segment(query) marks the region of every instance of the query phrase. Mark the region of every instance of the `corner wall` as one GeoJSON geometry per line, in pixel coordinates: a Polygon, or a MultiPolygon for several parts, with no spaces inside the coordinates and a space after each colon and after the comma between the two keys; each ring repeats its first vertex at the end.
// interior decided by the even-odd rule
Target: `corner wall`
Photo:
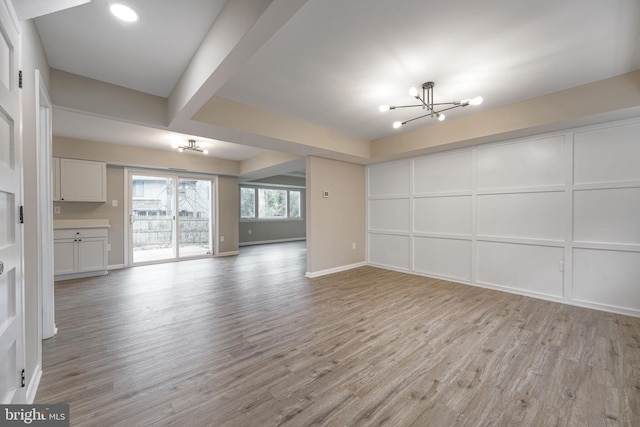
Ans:
{"type": "Polygon", "coordinates": [[[307,214],[307,277],[314,277],[359,266],[365,264],[365,233],[366,211],[365,188],[365,166],[311,156],[307,158],[306,172],[307,176],[306,210],[307,214]],[[328,197],[323,197],[324,191],[328,191],[328,197]]]}

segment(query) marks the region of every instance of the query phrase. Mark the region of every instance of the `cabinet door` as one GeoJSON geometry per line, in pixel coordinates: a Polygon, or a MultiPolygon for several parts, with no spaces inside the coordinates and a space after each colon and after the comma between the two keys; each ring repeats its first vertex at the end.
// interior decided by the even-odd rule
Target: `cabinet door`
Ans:
{"type": "Polygon", "coordinates": [[[60,158],[60,200],[67,201],[106,202],[106,163],[81,160],[60,158]]]}
{"type": "Polygon", "coordinates": [[[53,201],[60,201],[60,158],[53,157],[52,168],[52,187],[53,201]]]}
{"type": "Polygon", "coordinates": [[[78,240],[77,244],[78,254],[78,272],[83,272],[101,270],[107,270],[107,250],[106,238],[83,238],[78,240]]]}
{"type": "Polygon", "coordinates": [[[67,274],[76,272],[75,261],[75,243],[74,239],[62,239],[58,240],[54,240],[54,275],[67,274]]]}

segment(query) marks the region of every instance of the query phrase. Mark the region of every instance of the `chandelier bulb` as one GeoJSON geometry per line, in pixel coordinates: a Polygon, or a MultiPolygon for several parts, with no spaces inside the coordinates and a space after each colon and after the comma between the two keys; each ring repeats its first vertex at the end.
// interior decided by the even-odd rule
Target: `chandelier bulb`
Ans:
{"type": "Polygon", "coordinates": [[[184,150],[184,148],[183,147],[179,147],[178,150],[178,151],[182,153],[184,150]]]}
{"type": "Polygon", "coordinates": [[[477,96],[477,97],[470,99],[468,102],[469,105],[479,105],[483,102],[483,98],[481,96],[477,96]]]}
{"type": "Polygon", "coordinates": [[[390,110],[390,106],[388,105],[380,105],[379,107],[379,111],[381,112],[385,112],[390,110]]]}
{"type": "Polygon", "coordinates": [[[439,121],[444,121],[446,117],[444,114],[438,114],[437,117],[439,121]]]}
{"type": "Polygon", "coordinates": [[[415,87],[411,87],[409,90],[409,92],[410,96],[415,97],[419,96],[418,95],[418,91],[415,87]]]}
{"type": "Polygon", "coordinates": [[[396,129],[400,128],[401,127],[403,123],[399,121],[397,121],[393,123],[393,128],[396,129]]]}
{"type": "Polygon", "coordinates": [[[206,154],[204,155],[208,154],[209,151],[205,149],[204,151],[203,149],[203,154],[206,154]]]}

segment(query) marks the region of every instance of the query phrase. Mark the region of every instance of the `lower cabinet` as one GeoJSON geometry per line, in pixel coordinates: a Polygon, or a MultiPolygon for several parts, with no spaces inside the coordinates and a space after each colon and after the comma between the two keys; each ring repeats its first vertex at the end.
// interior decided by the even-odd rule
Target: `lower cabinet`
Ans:
{"type": "Polygon", "coordinates": [[[56,281],[71,278],[90,277],[88,276],[107,274],[107,228],[90,228],[88,229],[74,229],[54,230],[54,273],[56,281]]]}

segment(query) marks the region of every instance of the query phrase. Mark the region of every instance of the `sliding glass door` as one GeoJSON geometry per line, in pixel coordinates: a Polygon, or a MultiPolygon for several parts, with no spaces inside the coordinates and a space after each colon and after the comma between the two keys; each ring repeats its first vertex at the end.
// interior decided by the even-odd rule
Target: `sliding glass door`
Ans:
{"type": "Polygon", "coordinates": [[[170,260],[176,258],[175,209],[175,179],[163,176],[131,175],[131,224],[133,259],[133,263],[137,263],[153,261],[170,260]]]}
{"type": "Polygon", "coordinates": [[[212,181],[178,176],[141,172],[129,174],[130,198],[129,202],[130,218],[129,224],[130,264],[150,263],[175,260],[183,258],[208,256],[213,254],[212,181]]]}
{"type": "Polygon", "coordinates": [[[193,179],[181,178],[178,185],[179,190],[178,195],[178,229],[179,257],[183,258],[185,257],[211,255],[212,240],[211,213],[211,197],[212,191],[211,181],[193,179]]]}

